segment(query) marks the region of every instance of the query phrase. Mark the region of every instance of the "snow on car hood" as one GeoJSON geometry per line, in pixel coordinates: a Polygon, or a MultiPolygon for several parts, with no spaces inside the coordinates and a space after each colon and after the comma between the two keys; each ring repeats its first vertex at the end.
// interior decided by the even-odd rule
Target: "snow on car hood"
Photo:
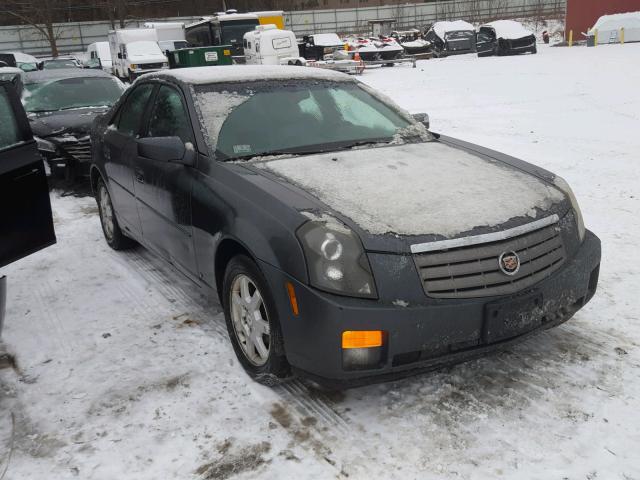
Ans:
{"type": "Polygon", "coordinates": [[[332,209],[349,218],[362,228],[372,234],[395,233],[401,235],[435,234],[450,237],[480,227],[500,225],[516,217],[530,216],[533,220],[539,213],[565,198],[560,191],[535,177],[498,162],[488,160],[436,142],[340,152],[259,162],[254,166],[267,170],[308,191],[332,209]]]}
{"type": "Polygon", "coordinates": [[[500,20],[488,23],[485,25],[494,29],[496,33],[496,37],[508,40],[515,40],[533,35],[533,32],[526,29],[523,25],[518,22],[510,20],[500,20]]]}

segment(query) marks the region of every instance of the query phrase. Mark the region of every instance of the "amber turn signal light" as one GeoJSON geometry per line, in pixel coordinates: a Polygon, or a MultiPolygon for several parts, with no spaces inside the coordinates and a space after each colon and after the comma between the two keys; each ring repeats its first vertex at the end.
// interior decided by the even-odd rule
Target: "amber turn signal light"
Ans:
{"type": "Polygon", "coordinates": [[[295,317],[299,315],[299,311],[296,294],[295,295],[295,290],[293,284],[290,282],[286,282],[286,287],[292,311],[295,317]]]}
{"type": "Polygon", "coordinates": [[[342,348],[345,349],[364,348],[381,347],[383,344],[383,331],[344,331],[342,334],[342,348]]]}

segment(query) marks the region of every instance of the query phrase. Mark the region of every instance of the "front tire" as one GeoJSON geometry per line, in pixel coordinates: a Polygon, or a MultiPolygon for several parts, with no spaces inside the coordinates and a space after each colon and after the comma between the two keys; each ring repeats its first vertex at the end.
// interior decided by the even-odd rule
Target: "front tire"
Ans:
{"type": "Polygon", "coordinates": [[[135,245],[134,241],[124,235],[119,226],[113,207],[108,190],[103,180],[99,178],[96,193],[96,197],[103,233],[107,243],[113,250],[123,250],[129,248],[135,245]]]}
{"type": "Polygon", "coordinates": [[[231,259],[225,271],[222,293],[223,305],[228,333],[237,358],[247,373],[255,380],[268,386],[274,386],[290,374],[290,368],[286,358],[280,326],[271,290],[266,280],[255,263],[245,255],[238,255],[231,259]]]}

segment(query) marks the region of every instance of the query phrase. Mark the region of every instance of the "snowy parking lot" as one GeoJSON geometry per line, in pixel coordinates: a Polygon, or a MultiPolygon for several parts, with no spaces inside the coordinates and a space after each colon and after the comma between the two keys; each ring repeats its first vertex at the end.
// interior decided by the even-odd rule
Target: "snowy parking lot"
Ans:
{"type": "Polygon", "coordinates": [[[141,247],[124,253],[110,250],[103,238],[94,198],[51,193],[58,244],[4,269],[9,279],[7,319],[2,339],[17,361],[16,369],[0,369],[0,479],[7,464],[5,479],[281,479],[285,478],[512,479],[640,479],[640,287],[638,242],[640,230],[640,43],[589,48],[541,48],[536,56],[478,58],[470,55],[418,62],[416,69],[404,66],[366,71],[361,80],[384,92],[413,113],[429,113],[432,130],[511,154],[564,176],[578,196],[587,227],[601,237],[603,254],[598,294],[569,323],[533,337],[507,351],[450,368],[399,381],[338,392],[319,391],[299,379],[271,389],[252,382],[235,359],[218,302],[141,247]]]}

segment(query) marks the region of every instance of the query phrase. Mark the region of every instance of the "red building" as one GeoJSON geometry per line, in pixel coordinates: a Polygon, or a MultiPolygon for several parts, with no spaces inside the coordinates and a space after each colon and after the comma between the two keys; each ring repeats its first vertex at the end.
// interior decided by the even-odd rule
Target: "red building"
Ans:
{"type": "Polygon", "coordinates": [[[580,33],[585,32],[595,24],[598,18],[604,15],[618,13],[624,13],[636,11],[640,11],[640,0],[567,0],[566,23],[566,33],[573,29],[573,38],[578,39],[582,38],[580,33]]]}

